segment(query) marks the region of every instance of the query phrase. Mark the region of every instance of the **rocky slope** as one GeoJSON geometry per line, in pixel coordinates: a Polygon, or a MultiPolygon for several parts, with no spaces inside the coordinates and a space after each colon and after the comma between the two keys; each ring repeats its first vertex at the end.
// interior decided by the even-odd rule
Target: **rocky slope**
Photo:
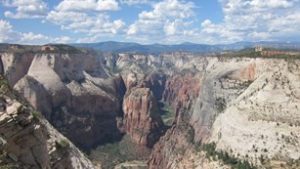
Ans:
{"type": "Polygon", "coordinates": [[[65,135],[77,145],[84,149],[88,149],[100,143],[120,138],[121,134],[117,128],[116,117],[122,115],[121,106],[121,102],[125,87],[120,77],[109,77],[103,68],[101,59],[95,53],[85,50],[80,50],[69,47],[63,49],[55,48],[55,50],[51,51],[44,51],[43,48],[35,47],[32,53],[33,49],[22,48],[22,52],[8,49],[6,52],[0,54],[5,75],[8,79],[11,86],[18,91],[37,109],[48,119],[50,123],[56,127],[59,131],[65,135]]]}
{"type": "MultiPolygon", "coordinates": [[[[194,132],[192,136],[192,141],[181,142],[175,143],[185,147],[196,146],[200,143],[216,143],[216,151],[221,151],[226,152],[232,157],[248,161],[254,165],[264,168],[271,167],[280,167],[292,168],[299,164],[300,153],[298,149],[299,147],[299,113],[298,109],[299,105],[299,71],[300,64],[299,60],[268,59],[232,58],[204,58],[205,61],[196,67],[202,67],[205,62],[206,67],[202,76],[201,85],[201,89],[196,100],[191,108],[183,113],[190,114],[188,120],[185,124],[191,125],[194,132]]],[[[173,158],[170,154],[170,149],[179,149],[169,144],[171,140],[176,139],[177,133],[173,131],[166,134],[158,143],[153,152],[149,163],[151,168],[177,168],[185,162],[186,158],[184,153],[179,153],[179,157],[173,158]]],[[[197,156],[198,152],[195,152],[193,156],[197,156]]],[[[176,123],[175,126],[180,126],[180,123],[176,123]]]]}
{"type": "Polygon", "coordinates": [[[90,169],[94,168],[91,162],[67,139],[59,133],[36,111],[28,105],[24,101],[20,100],[20,96],[16,95],[8,85],[5,79],[1,75],[0,80],[0,103],[1,107],[0,116],[0,141],[1,147],[0,149],[1,153],[0,168],[41,168],[46,169],[50,168],[61,169],[90,169]]]}

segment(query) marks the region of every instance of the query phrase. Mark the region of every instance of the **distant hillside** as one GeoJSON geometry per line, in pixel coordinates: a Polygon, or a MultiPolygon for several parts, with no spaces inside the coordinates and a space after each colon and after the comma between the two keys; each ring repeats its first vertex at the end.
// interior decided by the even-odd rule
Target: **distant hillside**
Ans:
{"type": "Polygon", "coordinates": [[[126,52],[149,53],[154,53],[173,52],[178,51],[185,52],[202,53],[219,52],[227,50],[239,50],[247,48],[252,48],[256,46],[270,47],[280,49],[287,49],[300,50],[300,42],[263,42],[265,41],[259,42],[240,42],[229,44],[222,44],[210,45],[206,44],[186,43],[178,44],[174,45],[152,44],[145,45],[137,43],[108,41],[107,42],[91,43],[84,43],[70,44],[77,47],[81,47],[94,49],[99,51],[108,52],[126,52]]]}
{"type": "Polygon", "coordinates": [[[128,52],[149,53],[154,53],[171,52],[175,51],[190,52],[197,52],[197,53],[221,51],[221,49],[217,46],[202,44],[185,43],[176,45],[168,45],[156,44],[144,45],[136,43],[118,42],[110,41],[108,42],[90,43],[88,43],[70,44],[77,47],[93,48],[91,49],[99,50],[105,52],[128,52]]]}

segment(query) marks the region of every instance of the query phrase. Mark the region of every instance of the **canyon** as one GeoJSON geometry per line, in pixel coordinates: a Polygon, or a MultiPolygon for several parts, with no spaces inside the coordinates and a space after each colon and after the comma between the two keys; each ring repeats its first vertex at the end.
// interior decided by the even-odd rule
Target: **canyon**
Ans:
{"type": "Polygon", "coordinates": [[[5,145],[2,151],[6,159],[0,162],[31,168],[117,168],[184,169],[203,168],[207,169],[230,168],[300,168],[300,60],[292,57],[255,57],[236,52],[224,55],[182,52],[175,52],[155,54],[102,52],[65,45],[49,45],[50,49],[40,46],[5,45],[0,50],[2,82],[7,82],[5,92],[1,94],[1,142],[5,145]],[[111,158],[104,160],[100,160],[91,155],[99,153],[111,158]],[[82,152],[88,154],[88,158],[82,152]]]}

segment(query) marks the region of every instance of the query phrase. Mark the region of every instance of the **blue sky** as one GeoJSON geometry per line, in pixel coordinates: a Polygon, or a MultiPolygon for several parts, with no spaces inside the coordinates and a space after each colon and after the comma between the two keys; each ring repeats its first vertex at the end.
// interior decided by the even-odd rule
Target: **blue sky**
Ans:
{"type": "Polygon", "coordinates": [[[0,0],[0,42],[28,44],[94,42],[115,40],[113,41],[126,41],[144,43],[154,43],[175,44],[185,42],[206,43],[210,44],[223,43],[230,43],[240,41],[255,41],[266,40],[289,41],[298,41],[300,33],[300,0],[159,0],[44,0],[0,0]]]}

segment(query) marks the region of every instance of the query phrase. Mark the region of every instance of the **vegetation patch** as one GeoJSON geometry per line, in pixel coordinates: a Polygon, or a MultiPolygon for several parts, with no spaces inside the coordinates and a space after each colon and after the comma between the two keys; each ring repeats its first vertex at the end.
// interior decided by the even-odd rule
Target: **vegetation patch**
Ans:
{"type": "Polygon", "coordinates": [[[225,110],[226,106],[226,102],[224,98],[218,97],[216,100],[215,104],[218,111],[219,112],[223,112],[225,110]]]}
{"type": "Polygon", "coordinates": [[[56,141],[56,148],[59,149],[65,149],[70,147],[70,145],[69,141],[65,139],[61,139],[60,141],[56,141]]]}
{"type": "Polygon", "coordinates": [[[120,142],[111,143],[100,146],[93,150],[91,152],[89,155],[90,159],[95,163],[101,163],[102,168],[106,169],[110,169],[121,163],[128,161],[138,160],[141,161],[147,160],[150,154],[150,150],[144,147],[137,145],[131,141],[130,137],[126,134],[120,142]]]}
{"type": "Polygon", "coordinates": [[[6,94],[10,91],[8,81],[2,76],[0,76],[0,94],[2,95],[6,94]]]}
{"type": "Polygon", "coordinates": [[[213,141],[213,143],[203,144],[200,146],[196,146],[196,149],[206,152],[206,157],[215,161],[217,160],[221,160],[224,164],[229,165],[233,168],[231,169],[258,169],[247,161],[245,160],[241,160],[235,157],[230,156],[227,152],[220,150],[221,151],[216,150],[216,145],[213,141]]]}
{"type": "Polygon", "coordinates": [[[42,116],[40,112],[36,111],[32,111],[31,113],[33,117],[33,119],[38,120],[40,117],[41,119],[41,115],[42,116]]]}
{"type": "Polygon", "coordinates": [[[159,104],[161,112],[161,117],[165,125],[170,126],[171,126],[173,122],[175,117],[175,113],[171,106],[165,102],[159,102],[159,104]]]}
{"type": "MultiPolygon", "coordinates": [[[[283,59],[288,59],[286,60],[293,59],[300,59],[300,54],[288,54],[289,50],[285,51],[288,53],[281,53],[283,54],[277,53],[279,54],[265,55],[261,53],[263,52],[255,51],[255,48],[247,48],[236,52],[229,52],[224,54],[218,55],[219,57],[238,58],[244,57],[249,58],[258,58],[283,59]]],[[[271,51],[269,52],[276,51],[276,49],[266,48],[265,51],[271,51]]],[[[282,51],[284,51],[283,49],[282,51]]]]}

